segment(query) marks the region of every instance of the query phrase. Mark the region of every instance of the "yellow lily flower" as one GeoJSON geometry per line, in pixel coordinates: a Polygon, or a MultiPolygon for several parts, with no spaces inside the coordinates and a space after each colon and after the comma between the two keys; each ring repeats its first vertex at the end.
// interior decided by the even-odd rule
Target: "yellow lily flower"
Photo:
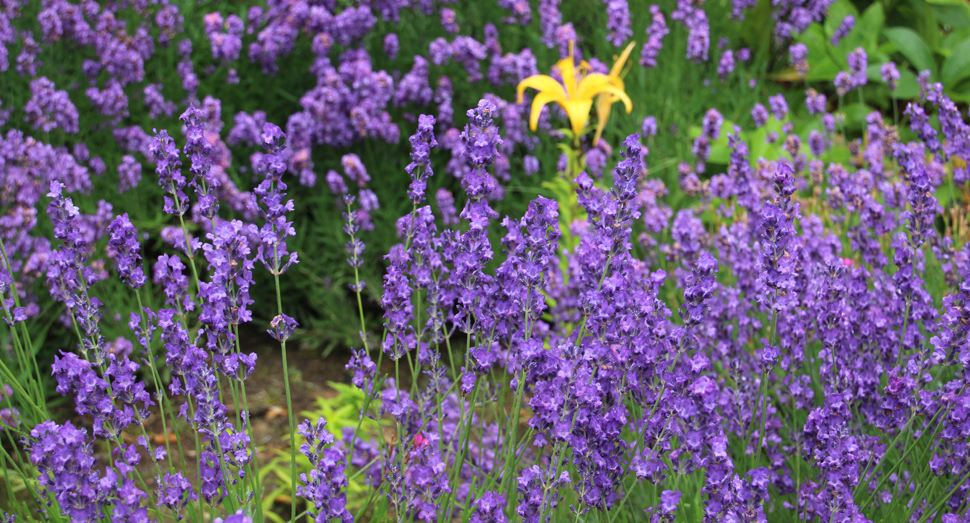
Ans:
{"type": "MultiPolygon", "coordinates": [[[[596,102],[596,107],[598,122],[597,128],[592,145],[596,145],[604,129],[611,112],[612,104],[619,100],[616,95],[610,92],[604,92],[597,97],[596,102]]],[[[635,42],[631,42],[624,50],[614,64],[610,71],[608,77],[612,86],[621,92],[625,92],[623,80],[620,75],[622,73],[624,65],[635,45],[635,42]]],[[[627,113],[630,113],[630,106],[627,104],[627,113]]]]}
{"type": "Polygon", "coordinates": [[[616,101],[623,101],[628,114],[632,111],[632,102],[623,89],[623,84],[618,75],[633,46],[632,42],[624,52],[620,60],[614,65],[610,75],[598,73],[589,73],[590,66],[583,61],[578,68],[575,63],[572,41],[570,43],[570,51],[568,57],[559,61],[553,69],[560,72],[562,84],[547,75],[533,75],[521,81],[517,88],[517,100],[521,103],[525,89],[532,88],[538,91],[532,104],[530,119],[530,128],[535,132],[543,106],[554,101],[565,111],[570,120],[573,133],[577,137],[581,134],[588,120],[594,99],[609,94],[611,104],[616,101]]]}

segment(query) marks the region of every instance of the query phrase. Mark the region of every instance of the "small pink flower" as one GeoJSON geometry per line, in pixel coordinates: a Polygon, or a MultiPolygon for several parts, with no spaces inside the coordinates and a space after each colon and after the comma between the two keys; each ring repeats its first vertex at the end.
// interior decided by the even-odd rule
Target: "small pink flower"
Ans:
{"type": "Polygon", "coordinates": [[[430,440],[424,436],[420,432],[413,437],[413,443],[416,448],[422,448],[428,444],[430,440]]]}

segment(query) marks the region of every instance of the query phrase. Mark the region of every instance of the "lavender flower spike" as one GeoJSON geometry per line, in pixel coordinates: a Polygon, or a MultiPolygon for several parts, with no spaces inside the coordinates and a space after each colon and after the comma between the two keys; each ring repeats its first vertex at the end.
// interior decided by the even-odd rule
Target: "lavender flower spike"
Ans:
{"type": "Polygon", "coordinates": [[[412,181],[409,187],[408,194],[413,205],[417,206],[425,200],[425,192],[427,185],[427,181],[434,173],[430,165],[430,151],[438,145],[434,135],[434,125],[436,121],[433,115],[420,115],[418,128],[415,134],[411,136],[410,141],[412,146],[411,163],[407,165],[405,169],[411,177],[412,181]]]}
{"type": "Polygon", "coordinates": [[[287,221],[286,213],[294,210],[293,200],[286,200],[286,183],[282,181],[282,175],[287,168],[281,152],[286,148],[286,136],[277,125],[266,122],[260,138],[262,146],[267,152],[260,158],[257,169],[265,178],[255,189],[250,204],[250,208],[257,211],[265,221],[259,232],[262,243],[258,249],[256,258],[264,265],[271,274],[278,276],[282,274],[293,264],[298,263],[297,253],[288,251],[285,238],[296,235],[291,221],[287,221]]]}
{"type": "Polygon", "coordinates": [[[495,187],[495,180],[486,170],[495,160],[499,154],[498,147],[504,142],[498,134],[498,129],[493,123],[493,115],[497,110],[496,105],[487,99],[481,99],[476,109],[470,109],[466,114],[470,120],[461,136],[465,149],[465,156],[474,168],[465,175],[462,183],[470,199],[476,200],[487,196],[495,187]]]}
{"type": "Polygon", "coordinates": [[[159,177],[159,184],[168,195],[164,197],[164,212],[180,216],[184,215],[188,208],[188,199],[183,190],[187,181],[181,172],[181,163],[178,150],[173,140],[168,134],[167,129],[160,131],[155,130],[155,136],[151,142],[149,150],[156,163],[156,172],[159,177]]]}
{"type": "Polygon", "coordinates": [[[141,246],[137,239],[137,231],[131,223],[127,213],[116,217],[108,227],[108,231],[110,235],[109,244],[109,252],[115,259],[121,281],[133,289],[139,289],[146,281],[144,270],[140,263],[141,257],[140,252],[141,246]]]}

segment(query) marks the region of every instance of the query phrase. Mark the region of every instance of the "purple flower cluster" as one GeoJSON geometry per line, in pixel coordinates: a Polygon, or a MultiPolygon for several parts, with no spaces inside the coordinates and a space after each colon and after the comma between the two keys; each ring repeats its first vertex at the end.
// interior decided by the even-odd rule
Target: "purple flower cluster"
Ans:
{"type": "MultiPolygon", "coordinates": [[[[151,503],[179,515],[200,497],[233,523],[253,520],[237,506],[249,506],[256,454],[249,416],[238,399],[257,357],[241,352],[239,326],[253,319],[256,260],[277,280],[299,259],[292,249],[294,203],[283,178],[289,172],[314,185],[313,149],[319,145],[347,146],[365,138],[397,143],[400,131],[389,112],[399,106],[413,124],[408,195],[414,209],[395,223],[401,242],[389,251],[380,302],[384,315],[383,354],[414,373],[409,382],[382,376],[370,354],[365,331],[347,369],[368,400],[359,420],[396,427],[394,438],[348,427],[338,443],[321,420],[299,427],[309,468],[295,494],[316,505],[315,519],[351,521],[347,488],[379,489],[380,500],[402,520],[547,521],[624,510],[639,482],[655,484],[650,520],[670,522],[692,509],[704,521],[766,522],[771,513],[807,520],[863,522],[875,511],[906,510],[909,519],[960,523],[968,501],[968,321],[970,252],[935,195],[940,187],[966,188],[970,129],[956,103],[921,73],[921,104],[911,103],[904,112],[917,141],[907,143],[878,112],[867,115],[862,138],[847,143],[844,163],[829,162],[828,151],[843,147],[825,96],[809,88],[804,103],[825,127],[796,132],[784,94],[751,111],[756,126],[785,122],[770,139],[787,157],[754,159],[739,127],[726,129],[729,159],[724,173],[706,173],[713,143],[720,141],[725,119],[715,108],[706,112],[692,150],[697,163],[680,163],[679,182],[690,201],[674,213],[663,180],[648,177],[643,136],[629,135],[608,184],[611,148],[605,139],[584,153],[586,171],[575,175],[575,209],[539,196],[521,217],[499,216],[488,201],[499,197],[518,157],[528,175],[540,169],[525,122],[526,108],[486,94],[460,132],[451,106],[457,84],[430,71],[456,61],[472,82],[510,83],[537,71],[531,51],[503,54],[495,25],[487,25],[482,42],[461,33],[438,40],[402,74],[375,69],[363,45],[374,27],[398,20],[405,8],[440,17],[443,31],[460,33],[461,12],[426,1],[381,0],[347,7],[336,2],[274,2],[240,16],[209,13],[204,27],[214,58],[231,84],[248,34],[248,58],[272,74],[308,34],[316,81],[282,131],[261,112],[236,114],[227,142],[222,142],[221,102],[208,96],[199,102],[190,40],[178,43],[187,109],[180,118],[186,146],[180,151],[164,128],[150,137],[141,128],[116,126],[112,134],[122,151],[118,188],[132,190],[142,178],[140,155],[153,162],[172,223],[161,234],[181,252],[157,257],[152,276],[167,308],[141,307],[145,281],[140,236],[128,215],[101,201],[90,216],[74,204],[106,166],[78,143],[72,154],[10,130],[0,141],[3,260],[0,284],[8,324],[39,314],[38,301],[25,291],[42,275],[78,338],[78,353],[60,352],[52,367],[58,393],[73,396],[76,412],[113,454],[109,464],[99,464],[85,430],[47,420],[29,429],[23,443],[37,479],[37,506],[79,521],[147,521],[151,503]],[[158,468],[153,500],[136,478],[143,452],[158,466],[168,451],[119,439],[125,430],[145,423],[152,407],[171,409],[200,434],[196,478],[158,468]],[[94,295],[111,270],[140,303],[127,319],[141,349],[123,337],[107,344],[102,331],[103,305],[94,295]],[[461,180],[463,195],[440,188],[426,206],[432,151],[439,147],[452,155],[444,171],[461,180]],[[236,189],[228,144],[262,146],[250,159],[256,179],[252,193],[236,189]],[[55,244],[32,234],[44,186],[55,244]],[[172,380],[166,389],[156,372],[164,363],[172,380]],[[158,391],[151,397],[140,375],[152,376],[158,391]],[[408,112],[434,103],[437,116],[408,112]],[[929,294],[932,279],[945,295],[929,294]]],[[[49,0],[40,8],[40,42],[68,41],[95,50],[82,65],[92,106],[113,126],[127,117],[130,85],[141,82],[155,45],[170,45],[183,24],[177,8],[164,2],[80,3],[49,0]],[[129,8],[156,25],[129,26],[116,12],[129,8]]],[[[371,217],[379,205],[365,162],[349,151],[324,180],[343,206],[350,266],[363,264],[360,231],[378,228],[371,217]]],[[[68,92],[37,76],[43,47],[22,30],[16,72],[33,77],[25,121],[38,131],[76,133],[81,128],[68,92]]],[[[776,36],[785,40],[823,17],[831,1],[788,0],[775,4],[776,36]]],[[[670,16],[688,28],[687,58],[706,62],[710,45],[708,17],[698,2],[682,0],[670,16]]],[[[558,0],[541,0],[538,5],[543,44],[563,50],[576,43],[576,28],[563,22],[558,0]]],[[[868,57],[859,47],[835,82],[840,96],[865,84],[868,57]]],[[[668,29],[659,6],[654,6],[641,61],[653,67],[668,29]]],[[[632,36],[627,1],[606,0],[611,44],[632,36]]],[[[299,325],[277,305],[268,333],[284,344],[299,325]]],[[[142,90],[148,112],[158,117],[176,109],[153,83],[142,90]]],[[[529,3],[501,0],[511,23],[529,23],[529,3]]],[[[790,46],[791,65],[807,74],[807,47],[790,46]]],[[[717,73],[726,79],[741,53],[722,52],[717,73]]],[[[0,413],[5,430],[22,421],[12,405],[0,413]]],[[[890,62],[880,71],[892,89],[900,74],[890,62]]],[[[383,48],[392,61],[400,44],[388,34],[383,48]]],[[[736,0],[731,13],[740,18],[752,2],[736,0]]],[[[657,121],[643,120],[644,138],[657,134],[657,121]]],[[[590,71],[606,71],[604,64],[590,58],[590,71]]]]}
{"type": "Polygon", "coordinates": [[[709,22],[705,11],[689,0],[678,0],[676,9],[671,13],[671,18],[681,22],[688,31],[687,50],[686,59],[698,62],[707,61],[710,44],[710,31],[709,22]]]}
{"type": "Polygon", "coordinates": [[[652,20],[646,31],[647,35],[647,40],[644,44],[641,54],[640,65],[644,67],[656,67],[657,63],[656,59],[663,45],[663,39],[669,33],[664,16],[658,5],[651,5],[650,9],[652,20]]]}
{"type": "Polygon", "coordinates": [[[633,34],[631,26],[631,18],[629,6],[627,0],[603,0],[606,4],[607,28],[608,33],[607,38],[614,46],[621,47],[633,34]]]}
{"type": "Polygon", "coordinates": [[[804,31],[814,22],[821,22],[828,13],[830,7],[835,0],[785,0],[773,4],[772,16],[775,20],[774,33],[776,43],[785,43],[804,31]]]}
{"type": "Polygon", "coordinates": [[[433,174],[430,164],[430,154],[432,149],[436,148],[438,144],[434,135],[435,117],[428,115],[420,115],[417,132],[409,138],[412,145],[411,161],[405,169],[412,179],[408,192],[409,197],[413,205],[417,206],[425,200],[425,192],[427,185],[427,181],[433,174]]]}
{"type": "MultiPolygon", "coordinates": [[[[879,115],[870,115],[859,163],[848,167],[819,160],[831,145],[833,129],[808,133],[809,157],[801,150],[801,138],[788,129],[785,143],[792,160],[752,162],[736,127],[727,134],[732,157],[727,171],[703,184],[688,167],[681,182],[732,203],[713,210],[729,222],[710,232],[692,208],[673,213],[661,203],[664,186],[644,179],[639,135],[628,137],[610,191],[599,188],[585,172],[575,180],[583,218],[567,225],[578,241],[570,252],[557,250],[559,214],[553,202],[538,198],[521,220],[503,219],[505,260],[492,272],[486,269],[494,254],[484,234],[495,215],[472,183],[458,230],[438,230],[429,206],[401,219],[397,229],[406,242],[392,249],[384,288],[385,352],[397,360],[414,351],[436,384],[441,377],[435,347],[452,328],[468,334],[469,346],[464,364],[453,376],[464,395],[435,398],[436,385],[414,395],[389,383],[382,392],[373,388],[376,368],[361,350],[352,362],[356,381],[370,394],[379,394],[405,437],[379,468],[390,485],[389,504],[416,515],[464,513],[474,521],[502,521],[514,514],[532,522],[557,513],[567,497],[577,513],[614,509],[624,498],[624,474],[654,483],[702,470],[703,521],[766,521],[770,497],[775,509],[826,520],[864,521],[865,498],[883,507],[912,491],[908,481],[888,479],[881,465],[891,439],[906,432],[914,411],[946,424],[923,428],[944,436],[923,464],[904,465],[908,475],[928,466],[944,481],[960,477],[966,452],[950,444],[967,423],[964,416],[951,416],[951,405],[966,398],[962,375],[937,379],[927,369],[967,360],[962,308],[968,289],[959,288],[944,300],[945,315],[936,313],[919,274],[929,269],[919,252],[931,243],[940,256],[952,257],[933,224],[941,212],[931,194],[947,174],[915,144],[901,144],[879,115]],[[491,429],[470,438],[470,453],[452,446],[478,418],[473,404],[491,385],[486,375],[502,367],[512,377],[510,394],[521,389],[533,436],[527,441],[502,436],[498,455],[518,456],[517,499],[504,511],[499,493],[468,490],[488,470],[483,459],[491,429]],[[658,296],[667,277],[655,257],[634,258],[629,240],[633,220],[642,217],[646,230],[639,244],[659,249],[684,294],[678,322],[658,296]],[[830,219],[844,227],[849,247],[825,226],[815,207],[803,207],[803,191],[817,184],[830,219]],[[880,244],[902,226],[908,233],[891,240],[895,261],[890,265],[880,244]],[[792,426],[785,412],[797,412],[809,420],[803,427],[792,426]],[[745,473],[737,467],[752,456],[765,456],[745,473]],[[440,504],[442,498],[467,501],[462,508],[440,504]],[[885,435],[866,434],[865,423],[880,427],[885,435]],[[441,471],[451,469],[455,483],[443,483],[441,471]],[[818,368],[818,388],[806,371],[818,368]],[[432,415],[435,403],[449,414],[432,415]],[[656,237],[669,231],[670,244],[656,237]]],[[[469,112],[468,153],[480,173],[497,165],[488,104],[469,112]]],[[[941,109],[949,144],[964,125],[945,96],[931,85],[926,96],[941,109]]],[[[652,513],[653,522],[674,520],[681,492],[664,491],[652,513]]],[[[755,119],[787,119],[788,102],[779,95],[755,112],[755,119]]],[[[701,143],[720,138],[723,116],[711,109],[702,122],[701,143]]],[[[810,90],[805,101],[817,114],[828,115],[823,96],[810,90]]],[[[968,492],[955,488],[948,518],[966,501],[968,492]]],[[[437,205],[447,215],[456,198],[439,190],[437,205]]],[[[970,271],[970,256],[963,252],[959,271],[970,271]]]]}
{"type": "Polygon", "coordinates": [[[321,512],[314,517],[320,521],[330,521],[336,518],[345,523],[353,521],[353,517],[346,508],[346,495],[343,491],[347,485],[342,466],[344,455],[340,450],[333,448],[334,438],[326,428],[326,421],[321,417],[314,426],[307,419],[300,425],[299,432],[307,441],[301,445],[300,452],[309,460],[311,467],[309,474],[301,474],[300,480],[305,484],[299,487],[296,494],[314,503],[321,512]]]}
{"type": "Polygon", "coordinates": [[[843,38],[845,38],[851,32],[855,25],[855,17],[852,15],[847,15],[840,23],[832,35],[831,40],[833,46],[838,46],[843,38]]]}
{"type": "Polygon", "coordinates": [[[30,81],[31,97],[24,106],[25,118],[36,130],[47,133],[55,129],[60,129],[66,133],[77,133],[79,129],[79,117],[77,109],[71,101],[67,92],[63,90],[56,90],[54,83],[45,77],[41,77],[30,81]]]}
{"type": "Polygon", "coordinates": [[[808,49],[806,45],[802,43],[795,43],[789,49],[789,56],[791,64],[800,76],[805,76],[808,71],[808,63],[807,59],[808,55],[808,49]]]}
{"type": "MultiPolygon", "coordinates": [[[[139,455],[133,444],[125,449],[117,448],[118,454],[113,461],[114,465],[101,472],[94,454],[92,442],[88,440],[86,431],[75,427],[69,421],[62,425],[48,421],[38,425],[31,430],[27,449],[31,463],[39,473],[40,496],[44,499],[49,495],[57,502],[62,513],[74,521],[89,522],[100,521],[107,513],[115,521],[149,522],[147,508],[142,505],[147,495],[136,486],[134,471],[139,462],[139,455]]],[[[41,509],[45,515],[48,509],[41,509]]]]}

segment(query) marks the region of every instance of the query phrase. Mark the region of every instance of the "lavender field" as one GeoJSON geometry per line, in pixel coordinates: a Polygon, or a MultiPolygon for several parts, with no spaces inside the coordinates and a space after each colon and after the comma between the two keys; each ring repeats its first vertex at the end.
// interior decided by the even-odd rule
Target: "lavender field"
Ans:
{"type": "Polygon", "coordinates": [[[970,523],[970,4],[962,0],[231,0],[0,0],[0,507],[4,522],[331,522],[970,523]]]}

